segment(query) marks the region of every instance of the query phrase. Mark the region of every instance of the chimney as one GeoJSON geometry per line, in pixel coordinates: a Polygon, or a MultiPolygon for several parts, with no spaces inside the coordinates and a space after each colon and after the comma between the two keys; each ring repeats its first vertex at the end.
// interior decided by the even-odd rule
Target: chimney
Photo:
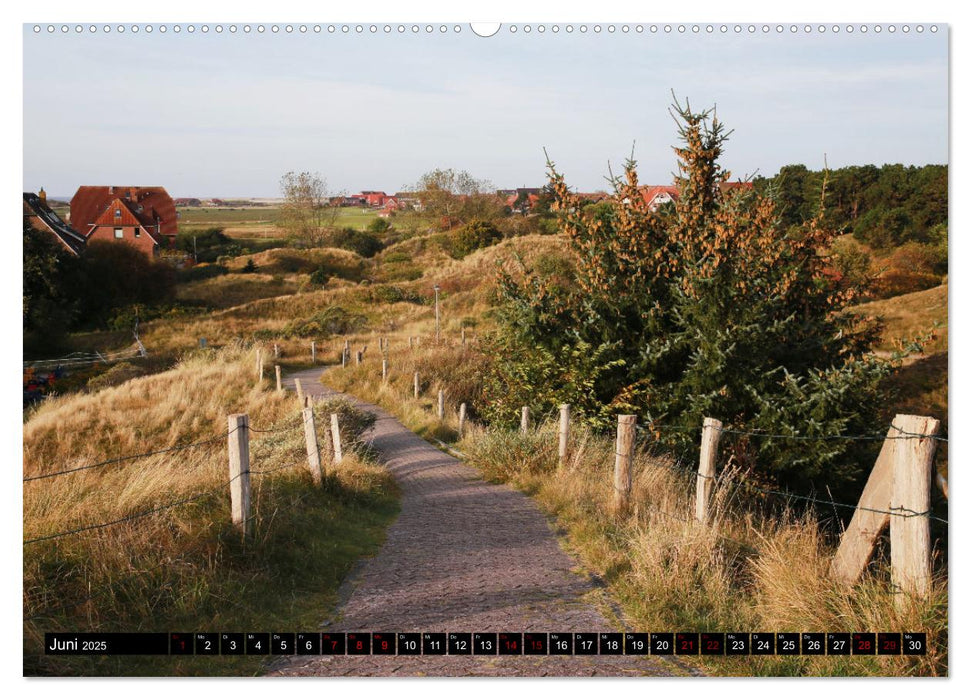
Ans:
{"type": "Polygon", "coordinates": [[[133,202],[138,202],[137,193],[137,187],[129,187],[128,199],[133,202]]]}
{"type": "Polygon", "coordinates": [[[113,186],[109,186],[108,189],[108,194],[110,195],[114,195],[115,193],[115,187],[113,186]]]}
{"type": "Polygon", "coordinates": [[[46,205],[47,199],[46,193],[43,187],[41,187],[38,193],[38,196],[41,201],[46,205]]]}

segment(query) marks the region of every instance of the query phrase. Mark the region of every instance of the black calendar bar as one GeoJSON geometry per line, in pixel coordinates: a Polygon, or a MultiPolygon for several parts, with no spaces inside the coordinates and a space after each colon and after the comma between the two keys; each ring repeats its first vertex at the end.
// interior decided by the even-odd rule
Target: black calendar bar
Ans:
{"type": "Polygon", "coordinates": [[[269,632],[89,633],[55,632],[45,634],[45,654],[52,655],[313,655],[337,656],[360,655],[498,656],[509,655],[666,655],[679,654],[717,656],[760,655],[925,655],[927,651],[927,633],[897,632],[868,633],[772,632],[639,633],[589,632],[406,632],[269,632]]]}

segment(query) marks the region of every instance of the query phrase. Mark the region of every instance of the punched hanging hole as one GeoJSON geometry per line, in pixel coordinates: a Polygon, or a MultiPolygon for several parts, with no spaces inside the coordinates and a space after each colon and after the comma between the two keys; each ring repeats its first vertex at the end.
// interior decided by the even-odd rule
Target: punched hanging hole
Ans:
{"type": "Polygon", "coordinates": [[[501,23],[495,23],[475,22],[470,24],[470,28],[475,35],[484,38],[488,38],[493,36],[498,33],[501,27],[501,23]]]}

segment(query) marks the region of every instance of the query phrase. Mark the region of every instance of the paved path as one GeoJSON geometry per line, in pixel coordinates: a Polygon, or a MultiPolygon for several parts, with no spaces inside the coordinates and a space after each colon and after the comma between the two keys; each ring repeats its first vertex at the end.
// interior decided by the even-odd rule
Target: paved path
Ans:
{"type": "MultiPolygon", "coordinates": [[[[484,482],[476,470],[426,443],[381,408],[357,402],[379,417],[369,438],[402,489],[401,513],[388,530],[386,543],[375,557],[364,560],[343,588],[344,601],[337,620],[326,625],[328,631],[390,632],[580,632],[618,631],[599,611],[610,604],[607,594],[578,572],[576,562],[562,551],[546,519],[531,500],[511,487],[484,482]]],[[[627,656],[567,657],[497,656],[324,656],[316,657],[283,657],[270,664],[269,675],[310,676],[589,676],[685,675],[686,669],[663,659],[627,656]]],[[[297,376],[306,392],[317,397],[336,393],[319,384],[320,368],[293,373],[285,382],[291,389],[297,376]]]]}

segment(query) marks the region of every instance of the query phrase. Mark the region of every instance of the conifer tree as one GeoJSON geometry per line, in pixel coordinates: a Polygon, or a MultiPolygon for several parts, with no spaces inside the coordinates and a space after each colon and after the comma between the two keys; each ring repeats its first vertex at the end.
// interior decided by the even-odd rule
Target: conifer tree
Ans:
{"type": "MultiPolygon", "coordinates": [[[[635,413],[643,424],[697,426],[710,415],[739,430],[797,437],[882,432],[877,419],[881,381],[894,365],[867,352],[876,335],[875,324],[846,310],[861,290],[851,288],[832,270],[826,253],[835,234],[824,226],[822,202],[816,217],[800,227],[782,228],[772,199],[743,186],[731,186],[731,175],[718,164],[729,134],[711,110],[698,113],[674,103],[682,145],[675,148],[679,194],[674,206],[652,211],[642,192],[634,159],[627,161],[606,207],[586,208],[551,162],[548,171],[561,233],[567,238],[571,276],[506,262],[498,276],[502,353],[486,387],[487,415],[496,421],[513,422],[521,404],[541,411],[566,401],[593,426],[609,430],[619,413],[635,413]]],[[[795,486],[840,487],[859,476],[859,442],[832,440],[807,443],[786,438],[736,437],[734,433],[723,437],[726,452],[775,480],[795,486]]],[[[656,438],[682,450],[697,445],[699,430],[656,430],[656,438]]]]}

